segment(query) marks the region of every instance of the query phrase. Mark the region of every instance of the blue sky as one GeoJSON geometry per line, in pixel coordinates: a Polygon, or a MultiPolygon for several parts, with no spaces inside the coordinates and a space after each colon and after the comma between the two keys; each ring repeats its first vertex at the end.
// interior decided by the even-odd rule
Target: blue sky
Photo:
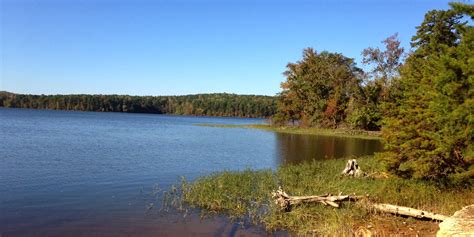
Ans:
{"type": "Polygon", "coordinates": [[[303,47],[312,47],[319,51],[325,50],[342,53],[357,60],[360,66],[360,51],[369,46],[380,46],[380,41],[398,31],[404,47],[409,47],[409,42],[428,9],[448,9],[447,1],[412,0],[392,1],[367,0],[363,1],[235,0],[179,0],[171,1],[160,0],[0,0],[1,30],[0,90],[33,94],[119,94],[142,95],[170,95],[223,92],[229,93],[274,95],[280,91],[280,83],[285,79],[282,74],[287,63],[297,61],[301,56],[303,47]]]}

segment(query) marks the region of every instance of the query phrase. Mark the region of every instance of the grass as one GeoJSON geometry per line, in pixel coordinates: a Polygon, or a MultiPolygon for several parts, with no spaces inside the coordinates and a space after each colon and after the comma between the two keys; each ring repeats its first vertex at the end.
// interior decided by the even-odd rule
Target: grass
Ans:
{"type": "Polygon", "coordinates": [[[226,128],[243,128],[258,129],[276,132],[283,133],[297,134],[314,135],[331,136],[346,137],[366,139],[381,139],[380,132],[374,131],[357,130],[347,129],[334,129],[312,128],[288,127],[282,127],[274,126],[266,124],[247,124],[243,125],[227,124],[194,124],[197,126],[215,127],[226,128]]]}
{"type": "Polygon", "coordinates": [[[423,181],[407,180],[388,176],[379,172],[382,168],[380,162],[372,157],[357,158],[362,170],[372,175],[362,178],[353,178],[343,177],[339,175],[345,164],[345,160],[337,160],[315,161],[298,165],[284,166],[275,171],[269,170],[248,170],[237,172],[226,171],[199,178],[191,183],[183,182],[181,189],[181,201],[191,207],[202,209],[207,214],[224,213],[233,219],[263,225],[269,232],[284,229],[296,234],[327,235],[336,235],[340,236],[353,235],[355,230],[361,226],[371,226],[376,229],[393,229],[399,233],[398,227],[402,222],[408,225],[420,226],[429,225],[436,227],[436,223],[403,218],[379,213],[369,210],[359,203],[345,203],[337,209],[319,204],[307,204],[295,207],[289,212],[280,211],[274,204],[270,193],[280,185],[289,195],[315,195],[328,193],[337,194],[341,193],[346,194],[368,195],[371,201],[412,207],[447,215],[451,215],[464,206],[474,203],[474,194],[472,188],[451,190],[447,189],[439,189],[435,184],[423,181]]]}

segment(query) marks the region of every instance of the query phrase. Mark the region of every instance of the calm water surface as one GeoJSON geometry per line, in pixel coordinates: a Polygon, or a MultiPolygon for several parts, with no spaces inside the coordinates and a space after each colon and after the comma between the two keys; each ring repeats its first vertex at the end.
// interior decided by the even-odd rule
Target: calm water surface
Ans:
{"type": "Polygon", "coordinates": [[[352,155],[372,154],[382,148],[378,141],[305,135],[282,134],[252,129],[203,127],[193,125],[198,123],[241,124],[263,123],[265,120],[253,119],[186,117],[144,114],[76,112],[10,109],[0,108],[0,236],[124,236],[223,235],[264,235],[261,229],[254,227],[244,230],[220,217],[200,221],[195,215],[183,221],[174,214],[163,215],[153,211],[148,211],[146,207],[154,198],[150,193],[154,187],[166,188],[184,176],[189,180],[217,171],[231,170],[275,168],[280,165],[297,163],[308,160],[337,158],[352,155]]]}

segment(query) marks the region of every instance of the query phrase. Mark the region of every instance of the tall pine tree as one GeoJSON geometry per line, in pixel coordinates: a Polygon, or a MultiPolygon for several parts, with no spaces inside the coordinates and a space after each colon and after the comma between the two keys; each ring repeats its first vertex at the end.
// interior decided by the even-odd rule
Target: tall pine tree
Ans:
{"type": "Polygon", "coordinates": [[[379,155],[387,163],[389,170],[401,176],[423,179],[438,180],[460,180],[472,182],[474,175],[473,137],[474,105],[473,95],[474,73],[474,28],[466,22],[465,17],[473,18],[473,5],[451,4],[452,9],[444,11],[431,11],[426,14],[424,21],[417,29],[417,34],[412,39],[412,47],[416,48],[408,58],[401,70],[401,77],[397,99],[389,104],[390,111],[385,118],[385,125],[382,130],[386,145],[386,152],[379,155]]]}

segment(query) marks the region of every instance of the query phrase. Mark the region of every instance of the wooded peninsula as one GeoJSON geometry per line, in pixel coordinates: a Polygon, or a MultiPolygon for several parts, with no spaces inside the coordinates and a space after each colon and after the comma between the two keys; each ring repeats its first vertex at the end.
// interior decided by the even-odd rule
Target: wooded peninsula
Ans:
{"type": "Polygon", "coordinates": [[[324,51],[319,52],[311,48],[304,49],[302,59],[294,63],[289,63],[285,72],[286,80],[281,84],[282,90],[278,97],[276,114],[272,118],[273,124],[290,133],[295,126],[299,129],[336,129],[345,128],[369,130],[381,130],[381,137],[385,147],[384,151],[367,157],[350,158],[345,167],[342,159],[313,161],[295,165],[282,166],[275,170],[250,170],[218,173],[202,177],[190,183],[183,180],[178,198],[183,203],[211,213],[226,213],[232,218],[262,225],[269,231],[285,229],[302,236],[378,236],[405,235],[410,236],[427,235],[448,236],[473,235],[474,185],[474,59],[474,5],[459,3],[450,3],[450,10],[429,10],[413,37],[409,53],[405,52],[395,34],[382,41],[386,48],[369,47],[362,51],[364,70],[356,65],[355,61],[341,54],[324,51]],[[353,167],[359,175],[347,176],[347,167],[353,167]],[[439,232],[437,224],[426,219],[442,221],[439,232]],[[422,220],[406,219],[407,216],[422,220]]]}

